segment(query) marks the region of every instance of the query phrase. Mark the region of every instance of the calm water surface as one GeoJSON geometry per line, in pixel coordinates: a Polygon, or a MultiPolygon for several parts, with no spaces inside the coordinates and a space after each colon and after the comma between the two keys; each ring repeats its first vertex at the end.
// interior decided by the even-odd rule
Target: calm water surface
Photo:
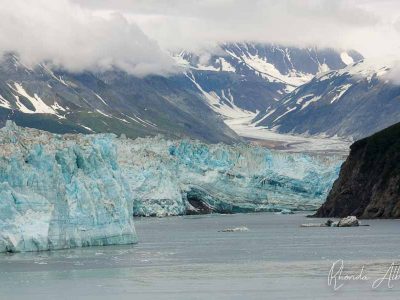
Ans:
{"type": "Polygon", "coordinates": [[[383,220],[363,221],[371,227],[345,228],[299,228],[300,223],[319,222],[324,220],[308,220],[303,214],[289,215],[277,215],[270,213],[255,214],[217,215],[136,219],[136,227],[140,240],[138,245],[100,247],[37,253],[0,254],[0,299],[199,299],[400,299],[400,280],[392,282],[393,288],[389,289],[384,281],[378,289],[371,288],[373,280],[384,276],[391,263],[400,261],[400,220],[383,220]],[[344,270],[350,274],[359,273],[363,265],[368,280],[347,282],[336,292],[328,283],[328,274],[333,262],[339,259],[344,259],[344,270]],[[250,230],[246,232],[218,232],[224,228],[245,226],[250,230]]]}

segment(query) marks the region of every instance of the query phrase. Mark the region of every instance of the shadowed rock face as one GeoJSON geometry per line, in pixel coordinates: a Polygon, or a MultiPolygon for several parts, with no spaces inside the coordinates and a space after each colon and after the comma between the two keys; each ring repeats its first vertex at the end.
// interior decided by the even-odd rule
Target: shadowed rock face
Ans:
{"type": "Polygon", "coordinates": [[[315,215],[318,217],[344,217],[349,215],[353,215],[363,218],[400,218],[400,123],[398,123],[380,132],[362,140],[355,142],[351,147],[351,152],[348,158],[342,166],[339,177],[335,182],[325,202],[315,215]]]}

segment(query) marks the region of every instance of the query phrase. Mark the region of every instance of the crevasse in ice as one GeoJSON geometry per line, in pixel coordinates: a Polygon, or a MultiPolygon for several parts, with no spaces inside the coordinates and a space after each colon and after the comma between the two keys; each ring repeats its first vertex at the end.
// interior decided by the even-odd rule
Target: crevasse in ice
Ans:
{"type": "Polygon", "coordinates": [[[132,215],[155,216],[218,212],[228,213],[237,212],[269,211],[314,209],[323,201],[338,173],[342,157],[315,156],[299,154],[287,154],[245,144],[232,146],[222,144],[210,145],[195,141],[183,140],[170,141],[160,137],[131,139],[119,138],[111,134],[83,135],[59,135],[33,129],[21,128],[9,122],[0,131],[0,251],[23,251],[57,249],[81,246],[133,243],[137,241],[132,215]]]}

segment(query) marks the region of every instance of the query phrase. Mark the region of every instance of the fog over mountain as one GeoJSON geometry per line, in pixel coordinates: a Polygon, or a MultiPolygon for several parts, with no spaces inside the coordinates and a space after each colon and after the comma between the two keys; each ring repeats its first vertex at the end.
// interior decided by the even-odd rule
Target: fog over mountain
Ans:
{"type": "Polygon", "coordinates": [[[164,1],[146,0],[87,1],[79,0],[62,0],[12,1],[0,0],[0,58],[0,126],[13,119],[18,125],[43,129],[55,132],[77,132],[90,133],[111,132],[132,137],[162,134],[175,138],[188,137],[206,141],[234,143],[241,140],[244,131],[267,129],[281,133],[337,136],[356,139],[377,131],[398,121],[400,113],[397,103],[399,92],[400,5],[397,1],[313,0],[303,1],[177,0],[164,1]],[[385,69],[385,76],[373,76],[368,74],[380,74],[383,65],[385,69]],[[368,62],[378,56],[377,65],[368,62]],[[366,75],[363,66],[371,66],[366,75]]]}
{"type": "Polygon", "coordinates": [[[17,0],[11,3],[7,1],[0,1],[1,8],[0,15],[0,33],[1,37],[0,52],[15,52],[24,64],[32,66],[38,63],[47,62],[54,67],[60,67],[73,72],[88,70],[108,70],[114,68],[118,68],[135,75],[140,76],[151,74],[167,74],[175,71],[175,65],[170,56],[158,46],[157,42],[150,39],[134,22],[128,22],[124,16],[118,13],[114,13],[106,18],[98,16],[92,11],[81,7],[66,0],[51,1],[41,0],[30,2],[17,0]]]}
{"type": "Polygon", "coordinates": [[[398,1],[330,1],[326,0],[312,1],[278,1],[262,0],[254,1],[224,0],[206,1],[182,0],[160,1],[125,0],[107,1],[60,0],[56,1],[40,0],[30,2],[18,0],[12,2],[1,0],[2,8],[0,15],[0,52],[16,52],[24,64],[30,65],[46,61],[57,67],[75,72],[85,70],[108,70],[116,67],[136,76],[144,76],[150,74],[168,75],[180,71],[167,52],[182,49],[199,52],[204,50],[218,52],[218,45],[225,42],[244,42],[275,43],[290,46],[304,47],[313,46],[346,49],[356,49],[366,57],[387,55],[391,53],[397,53],[399,48],[400,12],[398,1]]]}

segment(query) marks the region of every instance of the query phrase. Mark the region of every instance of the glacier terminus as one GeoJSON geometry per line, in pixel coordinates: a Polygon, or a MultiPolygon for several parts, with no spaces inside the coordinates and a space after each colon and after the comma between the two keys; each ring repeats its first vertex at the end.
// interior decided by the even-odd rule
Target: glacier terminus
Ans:
{"type": "Polygon", "coordinates": [[[55,134],[35,129],[19,127],[9,120],[0,133],[0,252],[36,251],[100,245],[136,243],[138,239],[133,222],[134,216],[159,216],[212,213],[229,213],[267,211],[284,212],[295,210],[314,210],[323,202],[333,182],[337,177],[343,157],[339,155],[318,155],[280,152],[246,144],[229,145],[223,144],[208,144],[192,140],[168,140],[160,136],[132,139],[112,134],[55,134]]]}

